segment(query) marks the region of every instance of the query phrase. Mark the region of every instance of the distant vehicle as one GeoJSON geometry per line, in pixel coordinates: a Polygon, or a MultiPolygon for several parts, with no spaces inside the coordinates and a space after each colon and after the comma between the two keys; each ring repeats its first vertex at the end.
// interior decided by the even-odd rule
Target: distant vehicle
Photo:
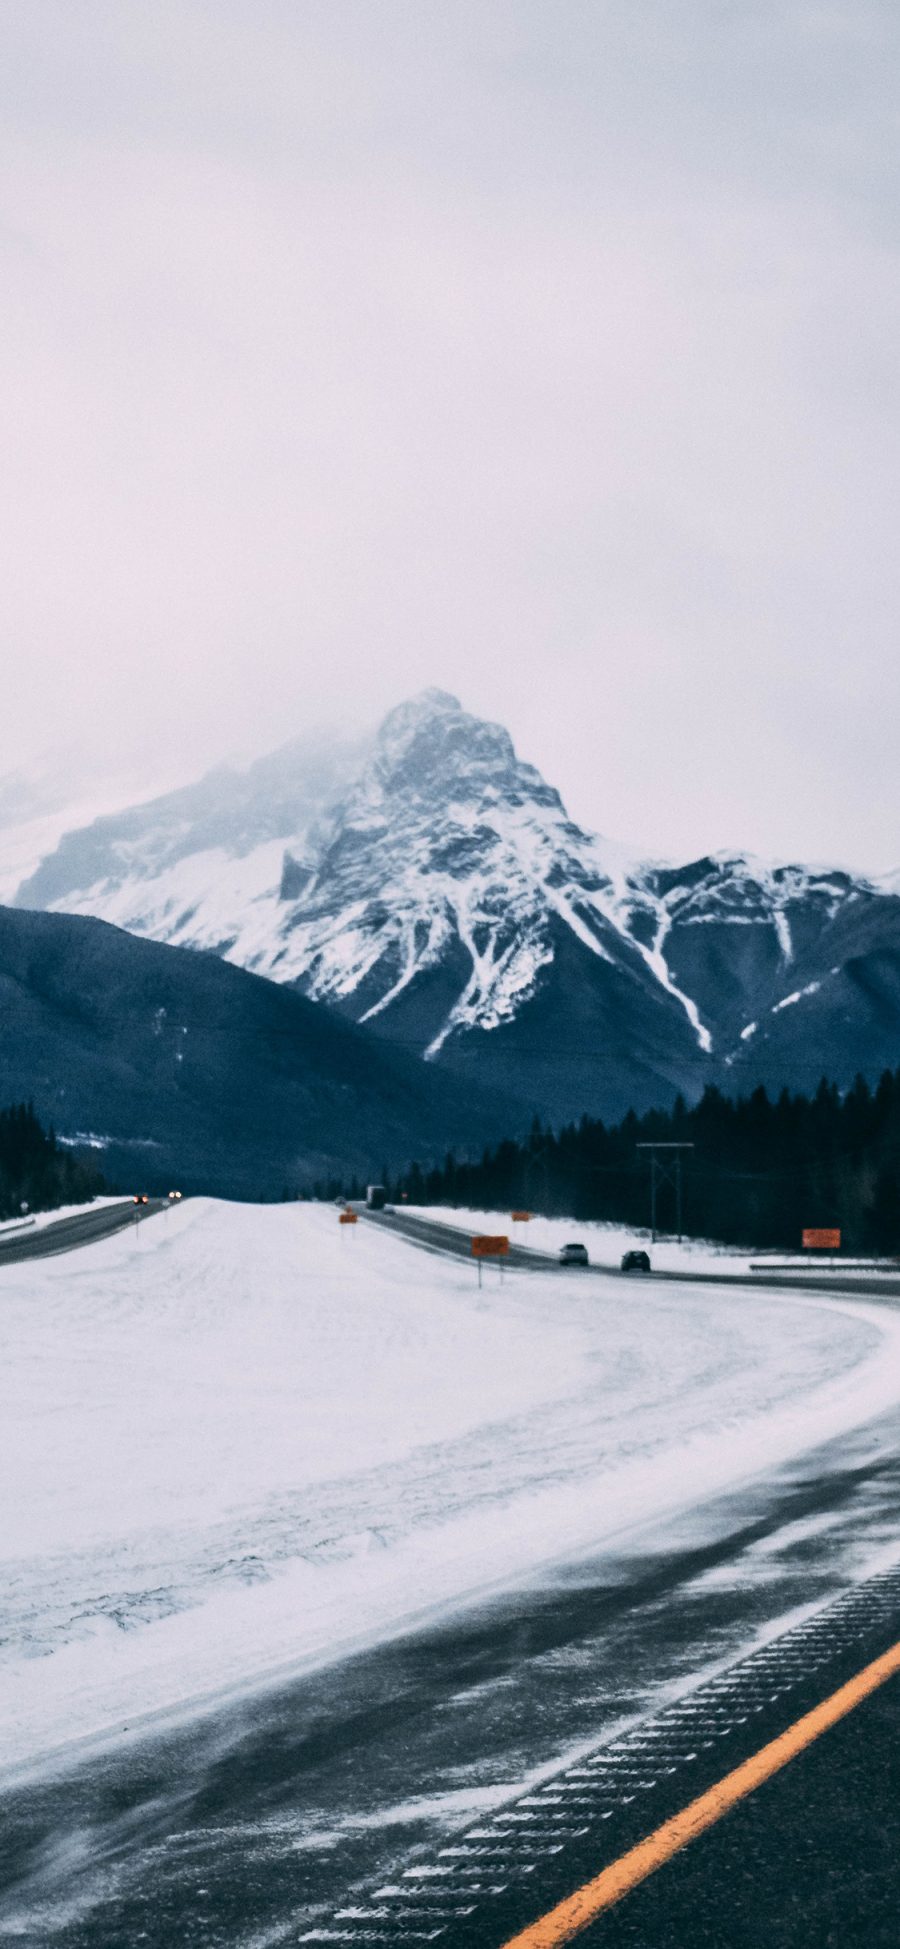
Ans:
{"type": "Polygon", "coordinates": [[[137,1205],[147,1204],[149,1200],[148,1194],[134,1194],[133,1202],[137,1205]]]}
{"type": "Polygon", "coordinates": [[[178,1190],[171,1190],[168,1194],[168,1199],[171,1201],[177,1201],[182,1199],[182,1193],[178,1190]]]}
{"type": "Polygon", "coordinates": [[[387,1202],[387,1194],[385,1186],[380,1184],[369,1184],[366,1189],[366,1207],[371,1210],[384,1210],[387,1202]]]}
{"type": "Polygon", "coordinates": [[[631,1272],[651,1273],[651,1263],[648,1253],[641,1249],[633,1249],[625,1252],[621,1260],[621,1271],[626,1273],[631,1272]]]}
{"type": "Polygon", "coordinates": [[[559,1265],[581,1265],[586,1266],[590,1263],[587,1249],[582,1242],[569,1242],[562,1246],[559,1253],[559,1265]]]}

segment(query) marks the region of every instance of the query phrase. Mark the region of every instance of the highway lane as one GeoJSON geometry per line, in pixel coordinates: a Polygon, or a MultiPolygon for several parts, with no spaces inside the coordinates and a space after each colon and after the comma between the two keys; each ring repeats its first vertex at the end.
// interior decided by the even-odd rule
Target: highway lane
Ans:
{"type": "MultiPolygon", "coordinates": [[[[353,1949],[374,1941],[378,1919],[391,1942],[413,1941],[429,1914],[445,1949],[557,1949],[575,1939],[611,1949],[666,1949],[775,1941],[799,1945],[896,1943],[898,1907],[896,1730],[900,1716],[900,1569],[895,1564],[674,1702],[497,1811],[365,1899],[342,1906],[333,1920],[353,1949]]],[[[300,1942],[328,1941],[328,1924],[301,1935],[300,1942]]]]}
{"type": "MultiPolygon", "coordinates": [[[[0,1791],[0,1937],[26,1949],[169,1949],[173,1943],[230,1949],[295,1942],[328,1922],[342,1905],[395,1878],[515,1795],[540,1772],[692,1683],[696,1674],[739,1655],[753,1637],[791,1619],[796,1607],[832,1598],[856,1576],[867,1555],[900,1538],[900,1412],[849,1440],[823,1447],[763,1481],[593,1558],[586,1558],[324,1670],[302,1674],[172,1728],[135,1727],[103,1753],[59,1760],[44,1776],[0,1791]]],[[[495,1935],[478,1934],[477,1949],[500,1949],[504,1916],[499,1910],[495,1935]]],[[[777,1833],[766,1844],[777,1858],[777,1833]]]]}
{"type": "Polygon", "coordinates": [[[0,1231],[0,1269],[4,1265],[66,1252],[115,1234],[130,1224],[139,1223],[166,1208],[168,1200],[152,1199],[145,1205],[135,1205],[132,1198],[119,1203],[98,1206],[36,1228],[4,1234],[0,1231]]]}
{"type": "MultiPolygon", "coordinates": [[[[398,1233],[416,1246],[448,1256],[464,1258],[472,1263],[471,1234],[458,1227],[399,1210],[370,1211],[361,1202],[353,1207],[366,1221],[398,1233]]],[[[559,1271],[558,1257],[543,1253],[519,1246],[511,1241],[508,1254],[503,1262],[504,1266],[525,1271],[559,1271]]],[[[489,1276],[496,1276],[496,1265],[488,1267],[489,1276]]]]}
{"type": "MultiPolygon", "coordinates": [[[[676,1944],[782,1941],[782,1912],[798,1917],[792,1826],[775,1825],[764,1799],[772,1783],[825,1748],[826,1765],[841,1765],[827,1743],[861,1707],[870,1727],[856,1770],[867,1820],[846,1825],[877,1828],[874,1848],[864,1831],[861,1860],[848,1849],[846,1828],[838,1837],[838,1853],[851,1883],[836,1917],[818,1902],[820,1931],[789,1934],[798,1943],[891,1941],[883,1925],[897,1920],[897,1882],[877,1829],[898,1827],[892,1803],[882,1806],[881,1731],[868,1710],[900,1673],[900,1567],[894,1564],[680,1698],[645,1716],[488,1817],[473,1822],[449,1843],[298,1938],[304,1945],[340,1939],[352,1949],[381,1940],[396,1944],[425,1939],[424,1929],[446,1949],[559,1949],[574,1939],[674,1948],[676,1944]],[[748,1869],[739,1840],[726,1872],[702,1866],[703,1854],[762,1794],[762,1843],[748,1869]],[[690,1898],[673,1920],[664,1884],[695,1855],[697,1871],[690,1898]],[[743,1896],[757,1876],[755,1914],[743,1896]],[[641,1897],[656,1898],[657,1910],[641,1913],[641,1897]],[[839,1937],[833,1931],[840,1916],[849,1932],[839,1937]]],[[[817,1856],[826,1881],[834,1858],[833,1819],[847,1814],[840,1786],[811,1810],[800,1800],[792,1809],[810,1870],[817,1856]]]]}
{"type": "MultiPolygon", "coordinates": [[[[624,1720],[645,1714],[714,1663],[736,1658],[754,1635],[786,1622],[795,1607],[831,1598],[857,1576],[868,1555],[900,1542],[900,1411],[879,1423],[809,1454],[774,1475],[617,1547],[533,1578],[529,1584],[318,1672],[302,1673],[176,1726],[133,1726],[105,1751],[59,1759],[40,1779],[0,1782],[0,1938],[24,1949],[116,1949],[139,1942],[147,1948],[247,1949],[330,1936],[336,1912],[421,1864],[581,1745],[596,1745],[624,1720]]],[[[704,1836],[692,1865],[672,1864],[589,1932],[591,1942],[663,1948],[762,1941],[768,1933],[787,1944],[888,1942],[890,1935],[826,1934],[778,1933],[791,1902],[791,1859],[803,1846],[811,1883],[829,1850],[828,1824],[850,1806],[823,1775],[819,1821],[803,1826],[803,1796],[785,1804],[773,1782],[771,1806],[791,1805],[788,1846],[777,1812],[768,1823],[749,1810],[728,1819],[756,1823],[755,1851],[719,1867],[723,1836],[704,1836]],[[680,1908],[665,1899],[665,1878],[685,1876],[689,1892],[680,1908]],[[754,1909],[752,1863],[766,1885],[754,1909]]],[[[875,1811],[854,1892],[837,1911],[843,1920],[889,1913],[890,1755],[897,1714],[888,1700],[871,1706],[871,1743],[847,1729],[857,1759],[853,1792],[875,1811]]],[[[405,1215],[403,1228],[428,1225],[427,1249],[468,1253],[468,1238],[405,1215]]],[[[489,1935],[478,1922],[477,1949],[499,1949],[522,1910],[496,1910],[489,1935]]],[[[598,1864],[587,1848],[579,1866],[588,1874],[598,1864]]],[[[114,1208],[129,1223],[134,1206],[114,1208]]]]}
{"type": "Polygon", "coordinates": [[[791,1949],[896,1949],[900,1928],[900,1682],[896,1678],[773,1779],[576,1939],[587,1949],[747,1949],[769,1942],[791,1949]]]}
{"type": "MultiPolygon", "coordinates": [[[[900,1274],[821,1270],[802,1274],[772,1271],[747,1274],[714,1273],[695,1271],[655,1271],[648,1275],[621,1272],[617,1266],[568,1267],[568,1276],[583,1278],[592,1274],[619,1277],[630,1284],[645,1277],[658,1281],[725,1286],[784,1289],[888,1298],[900,1297],[900,1274]]],[[[360,1202],[353,1207],[366,1220],[393,1230],[424,1249],[471,1260],[471,1233],[453,1225],[401,1210],[373,1212],[360,1202]]],[[[509,1252],[503,1262],[508,1267],[525,1271],[559,1270],[558,1256],[510,1242],[509,1252]]]]}

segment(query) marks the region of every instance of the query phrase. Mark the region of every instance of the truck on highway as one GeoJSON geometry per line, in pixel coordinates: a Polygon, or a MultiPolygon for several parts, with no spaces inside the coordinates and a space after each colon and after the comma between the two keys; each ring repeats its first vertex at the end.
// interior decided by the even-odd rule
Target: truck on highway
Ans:
{"type": "Polygon", "coordinates": [[[380,1184],[369,1184],[366,1188],[366,1207],[371,1210],[384,1210],[387,1200],[387,1194],[385,1186],[380,1184]]]}

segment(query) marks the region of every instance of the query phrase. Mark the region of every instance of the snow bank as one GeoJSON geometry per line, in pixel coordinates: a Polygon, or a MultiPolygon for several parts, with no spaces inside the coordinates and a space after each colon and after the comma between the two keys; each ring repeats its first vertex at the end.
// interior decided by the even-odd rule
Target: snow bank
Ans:
{"type": "Polygon", "coordinates": [[[43,1228],[59,1221],[107,1206],[128,1202],[119,1194],[96,1197],[89,1201],[59,1207],[0,1222],[0,1238],[9,1233],[43,1228]]]}
{"type": "Polygon", "coordinates": [[[652,1242],[650,1230],[569,1218],[548,1218],[535,1215],[526,1222],[512,1223],[510,1211],[490,1212],[463,1207],[403,1206],[404,1211],[452,1225],[466,1232],[506,1233],[516,1245],[544,1252],[556,1253],[565,1241],[580,1240],[586,1244],[592,1264],[618,1269],[624,1251],[638,1246],[651,1252],[653,1268],[663,1271],[707,1272],[731,1275],[749,1273],[751,1262],[760,1256],[709,1241],[664,1239],[652,1242]]]}
{"type": "Polygon", "coordinates": [[[689,1503],[894,1403],[900,1393],[900,1324],[888,1310],[859,1303],[666,1284],[608,1282],[552,1272],[491,1277],[480,1295],[472,1266],[423,1254],[376,1226],[339,1227],[333,1207],[242,1207],[195,1200],[74,1255],[0,1269],[0,1468],[5,1489],[0,1537],[0,1702],[7,1764],[37,1760],[67,1740],[115,1736],[146,1713],[174,1713],[391,1631],[400,1624],[689,1503]]]}

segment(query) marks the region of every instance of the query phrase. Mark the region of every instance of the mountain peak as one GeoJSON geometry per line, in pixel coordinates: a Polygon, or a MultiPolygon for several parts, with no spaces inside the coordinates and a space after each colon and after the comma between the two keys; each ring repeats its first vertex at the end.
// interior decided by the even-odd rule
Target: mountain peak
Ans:
{"type": "Polygon", "coordinates": [[[479,1072],[488,1063],[497,1082],[556,1115],[585,1107],[644,1107],[675,1087],[695,1094],[707,1078],[750,1079],[802,1080],[837,1035],[849,1064],[871,1070],[891,1056],[900,995],[900,897],[843,874],[759,861],[735,849],[679,865],[638,861],[579,828],[537,768],[520,760],[506,728],[467,712],[455,695],[431,686],[397,706],[361,748],[290,746],[241,774],[218,773],[167,798],[67,835],[17,895],[17,904],[97,914],[157,939],[209,950],[306,993],[424,1053],[479,1072]]]}
{"type": "Polygon", "coordinates": [[[463,710],[460,701],[456,696],[436,686],[427,686],[392,709],[384,720],[379,735],[398,722],[409,723],[441,715],[457,715],[463,710]]]}
{"type": "Polygon", "coordinates": [[[455,696],[436,688],[427,688],[391,711],[382,723],[376,738],[374,772],[380,789],[390,794],[405,793],[428,800],[454,798],[462,788],[468,797],[492,786],[507,792],[530,767],[520,767],[511,738],[504,727],[468,714],[455,696]]]}

